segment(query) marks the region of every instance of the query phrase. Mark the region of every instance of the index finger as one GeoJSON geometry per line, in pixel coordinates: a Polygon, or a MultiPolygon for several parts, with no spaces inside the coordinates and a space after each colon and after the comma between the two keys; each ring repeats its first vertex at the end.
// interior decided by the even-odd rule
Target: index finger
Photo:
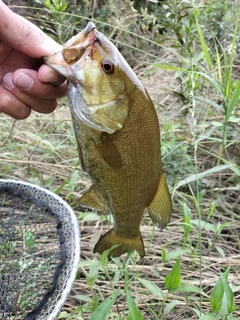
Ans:
{"type": "Polygon", "coordinates": [[[1,36],[2,40],[15,49],[22,52],[31,57],[36,58],[41,58],[42,56],[46,56],[61,50],[62,46],[57,43],[49,37],[35,25],[29,21],[18,15],[12,11],[0,0],[0,7],[1,15],[0,24],[1,36]]]}

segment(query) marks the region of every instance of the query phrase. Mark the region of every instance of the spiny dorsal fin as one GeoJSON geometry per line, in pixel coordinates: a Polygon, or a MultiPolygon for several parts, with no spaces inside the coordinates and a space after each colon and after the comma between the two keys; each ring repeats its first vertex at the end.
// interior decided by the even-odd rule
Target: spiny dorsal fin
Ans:
{"type": "Polygon", "coordinates": [[[95,192],[92,186],[79,200],[78,203],[83,206],[89,208],[94,209],[103,213],[108,213],[109,211],[108,207],[101,201],[95,192]]]}
{"type": "Polygon", "coordinates": [[[167,185],[164,177],[163,174],[161,174],[159,183],[158,188],[153,200],[149,206],[148,207],[148,212],[153,222],[158,224],[161,229],[163,229],[168,223],[170,219],[172,211],[172,206],[171,199],[167,185]]]}

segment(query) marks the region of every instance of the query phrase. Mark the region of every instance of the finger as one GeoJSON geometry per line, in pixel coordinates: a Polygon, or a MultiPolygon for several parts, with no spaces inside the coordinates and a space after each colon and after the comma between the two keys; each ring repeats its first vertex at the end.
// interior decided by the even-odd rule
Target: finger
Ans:
{"type": "Polygon", "coordinates": [[[30,114],[31,112],[31,108],[27,106],[20,101],[10,92],[1,87],[0,88],[0,112],[2,112],[16,119],[23,119],[27,118],[30,114]]]}
{"type": "MultiPolygon", "coordinates": [[[[9,100],[11,98],[14,105],[14,114],[17,107],[22,108],[28,107],[40,113],[45,113],[45,114],[53,112],[57,106],[57,99],[43,99],[32,96],[15,87],[9,94],[11,93],[13,95],[8,98],[9,100]],[[12,96],[15,98],[13,100],[12,96]]],[[[2,110],[3,112],[8,114],[12,114],[12,111],[6,112],[7,109],[11,109],[11,104],[9,103],[10,104],[5,104],[4,109],[5,111],[2,110]]],[[[27,112],[23,110],[18,118],[22,119],[27,112]]],[[[5,100],[7,99],[6,97],[5,100]]]]}
{"type": "Polygon", "coordinates": [[[17,98],[23,102],[27,104],[29,103],[25,100],[24,95],[26,95],[26,98],[29,99],[28,96],[33,96],[30,98],[51,99],[55,99],[63,97],[67,94],[67,88],[66,83],[59,86],[54,85],[49,83],[44,83],[38,80],[38,72],[33,70],[27,69],[19,69],[13,73],[9,73],[4,76],[3,81],[5,88],[12,92],[16,95],[17,93],[17,98]],[[15,88],[21,89],[16,92],[15,88]]]}
{"type": "Polygon", "coordinates": [[[49,37],[40,30],[37,26],[33,24],[29,21],[16,14],[0,1],[1,21],[0,19],[1,38],[8,44],[15,49],[35,58],[39,58],[43,56],[46,56],[61,50],[62,47],[49,37]]]}
{"type": "Polygon", "coordinates": [[[63,83],[65,81],[65,77],[61,75],[45,64],[44,64],[39,68],[38,73],[38,77],[39,81],[44,82],[51,83],[55,85],[59,85],[63,83]]]}
{"type": "MultiPolygon", "coordinates": [[[[62,97],[66,90],[65,84],[60,86],[56,86],[49,84],[44,84],[40,83],[39,87],[32,82],[33,78],[27,79],[28,75],[19,73],[21,74],[18,76],[24,78],[20,80],[23,82],[22,87],[16,87],[13,78],[13,73],[9,73],[4,76],[3,83],[5,87],[8,91],[12,93],[19,102],[20,103],[25,105],[38,112],[43,113],[50,113],[56,109],[57,103],[56,97],[62,97]],[[31,87],[26,88],[27,84],[31,87]],[[24,86],[26,87],[22,88],[24,86]]],[[[18,79],[15,81],[18,82],[18,79]]]]}
{"type": "Polygon", "coordinates": [[[30,107],[35,111],[40,113],[47,114],[52,113],[56,108],[58,104],[58,101],[55,99],[49,99],[45,100],[39,99],[35,100],[37,99],[31,100],[33,99],[29,99],[30,107]]]}
{"type": "Polygon", "coordinates": [[[57,99],[43,99],[34,97],[30,95],[15,87],[11,92],[5,91],[3,95],[0,99],[0,111],[5,113],[17,119],[23,119],[28,117],[32,109],[40,113],[48,114],[52,112],[56,109],[57,105],[57,99]]]}

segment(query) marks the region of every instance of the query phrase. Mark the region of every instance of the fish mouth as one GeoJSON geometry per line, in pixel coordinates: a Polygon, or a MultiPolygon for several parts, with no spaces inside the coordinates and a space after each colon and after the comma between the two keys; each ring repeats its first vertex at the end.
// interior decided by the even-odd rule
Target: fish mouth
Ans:
{"type": "Polygon", "coordinates": [[[72,65],[79,60],[80,60],[85,53],[88,47],[92,45],[96,41],[97,37],[97,32],[95,24],[92,22],[88,22],[87,26],[81,32],[74,36],[70,39],[63,45],[63,49],[59,52],[58,52],[46,57],[43,57],[43,61],[48,65],[58,72],[66,77],[70,75],[71,71],[70,70],[72,65]]]}
{"type": "Polygon", "coordinates": [[[62,54],[64,61],[68,64],[73,64],[77,61],[82,58],[82,57],[86,51],[87,48],[93,44],[96,40],[96,27],[94,23],[92,22],[88,22],[87,26],[80,33],[73,37],[65,43],[63,47],[62,54]]]}
{"type": "Polygon", "coordinates": [[[94,28],[95,30],[96,26],[95,25],[91,20],[87,25],[83,31],[86,37],[94,28]]]}
{"type": "MultiPolygon", "coordinates": [[[[92,39],[90,38],[89,38],[89,34],[94,30],[96,30],[96,27],[94,23],[90,21],[84,29],[75,36],[74,36],[70,39],[64,44],[64,47],[70,47],[78,45],[83,42],[87,38],[92,39]]],[[[94,36],[92,40],[96,39],[95,38],[95,36],[94,36]]],[[[94,32],[93,34],[95,34],[94,32]]]]}

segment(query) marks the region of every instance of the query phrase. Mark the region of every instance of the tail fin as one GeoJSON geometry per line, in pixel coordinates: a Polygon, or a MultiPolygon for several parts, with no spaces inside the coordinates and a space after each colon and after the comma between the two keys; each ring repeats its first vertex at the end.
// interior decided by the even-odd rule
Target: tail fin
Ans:
{"type": "Polygon", "coordinates": [[[135,250],[136,250],[142,258],[145,254],[144,246],[141,233],[137,237],[131,238],[127,238],[121,237],[116,234],[112,228],[111,230],[102,236],[101,237],[95,246],[94,251],[95,252],[102,253],[106,250],[111,249],[112,246],[117,245],[119,246],[115,248],[114,248],[110,251],[109,256],[115,257],[119,257],[123,253],[135,250]]]}

